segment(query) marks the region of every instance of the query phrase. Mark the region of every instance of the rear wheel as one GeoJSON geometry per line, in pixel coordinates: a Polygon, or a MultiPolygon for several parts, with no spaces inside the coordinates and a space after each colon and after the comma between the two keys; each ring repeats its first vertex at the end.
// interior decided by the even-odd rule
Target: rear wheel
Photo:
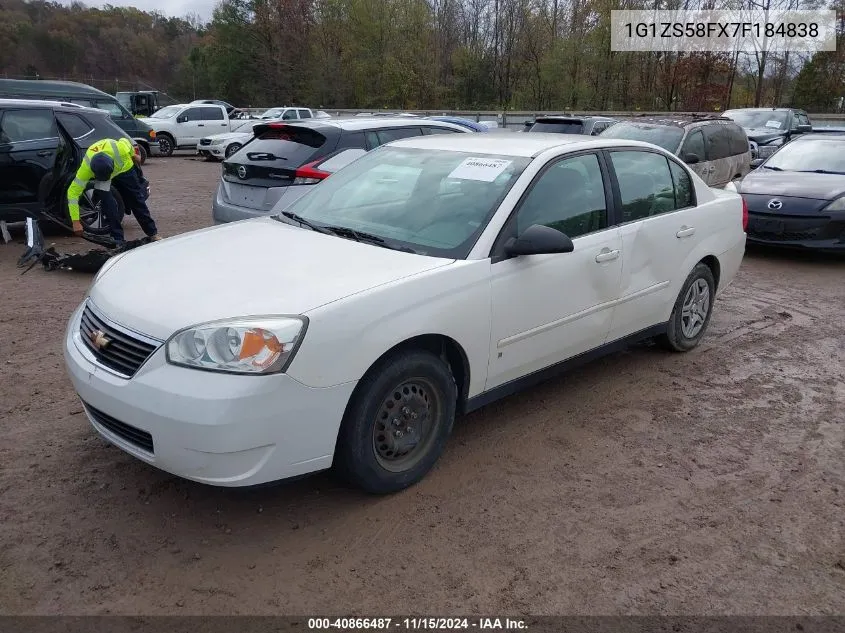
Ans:
{"type": "Polygon", "coordinates": [[[456,409],[457,390],[454,378],[448,365],[438,357],[426,351],[410,351],[395,355],[378,364],[361,380],[343,419],[338,440],[335,461],[337,471],[347,480],[370,493],[381,494],[399,491],[421,480],[431,469],[442,453],[453,426],[456,409]]]}
{"type": "Polygon", "coordinates": [[[688,351],[697,346],[707,330],[712,313],[715,294],[715,281],[711,268],[700,262],[688,276],[678,296],[668,323],[666,334],[661,337],[661,343],[670,350],[680,352],[688,351]]]}
{"type": "MultiPolygon", "coordinates": [[[[94,191],[88,188],[79,199],[80,215],[80,221],[83,225],[84,231],[92,235],[108,235],[110,232],[110,226],[106,217],[102,209],[102,203],[94,200],[94,191]]],[[[112,186],[111,192],[117,202],[118,208],[122,217],[125,212],[125,205],[118,191],[112,186]]]]}

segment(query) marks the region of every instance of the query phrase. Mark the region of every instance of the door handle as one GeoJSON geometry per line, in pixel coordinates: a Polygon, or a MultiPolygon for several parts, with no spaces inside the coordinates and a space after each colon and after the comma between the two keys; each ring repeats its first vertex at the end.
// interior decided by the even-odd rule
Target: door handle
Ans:
{"type": "Polygon", "coordinates": [[[603,249],[595,258],[596,263],[601,263],[614,260],[619,257],[620,251],[616,250],[603,249]]]}
{"type": "Polygon", "coordinates": [[[693,227],[689,227],[683,226],[676,234],[676,238],[683,238],[691,236],[694,234],[696,229],[693,227]]]}
{"type": "Polygon", "coordinates": [[[36,156],[41,157],[46,157],[51,155],[53,151],[49,150],[44,150],[37,152],[36,156]]]}
{"type": "Polygon", "coordinates": [[[199,122],[198,127],[204,127],[204,124],[200,123],[199,122]]]}

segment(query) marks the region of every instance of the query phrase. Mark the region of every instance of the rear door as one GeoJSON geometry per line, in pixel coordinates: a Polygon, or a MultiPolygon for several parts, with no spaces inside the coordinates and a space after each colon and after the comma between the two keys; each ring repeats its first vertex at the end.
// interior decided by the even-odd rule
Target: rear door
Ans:
{"type": "Polygon", "coordinates": [[[701,129],[694,129],[688,131],[679,151],[679,156],[683,162],[692,161],[689,166],[700,177],[707,182],[710,166],[707,160],[705,141],[703,133],[701,129]]]}
{"type": "Polygon", "coordinates": [[[333,128],[319,130],[300,125],[278,124],[263,124],[256,127],[257,136],[230,158],[223,162],[222,186],[224,199],[234,205],[255,210],[270,211],[283,194],[285,189],[295,183],[296,169],[334,152],[338,142],[338,132],[333,128]]]}
{"type": "Polygon", "coordinates": [[[702,128],[704,135],[708,166],[707,177],[703,179],[712,187],[724,187],[733,177],[731,154],[731,139],[725,126],[715,123],[707,125],[702,128]]]}
{"type": "Polygon", "coordinates": [[[51,178],[59,144],[58,132],[52,109],[44,108],[9,109],[0,110],[0,204],[7,205],[37,206],[43,194],[42,185],[47,186],[47,181],[51,178]]]}
{"type": "Polygon", "coordinates": [[[206,136],[223,133],[229,131],[229,123],[225,112],[225,108],[221,106],[204,106],[197,109],[200,111],[196,123],[197,137],[191,142],[196,143],[202,136],[206,136]]]}

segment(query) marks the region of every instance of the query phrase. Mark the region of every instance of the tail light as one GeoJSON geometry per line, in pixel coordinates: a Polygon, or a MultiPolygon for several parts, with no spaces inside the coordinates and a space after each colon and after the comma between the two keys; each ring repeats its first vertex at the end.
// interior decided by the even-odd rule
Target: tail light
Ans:
{"type": "Polygon", "coordinates": [[[306,164],[297,169],[296,168],[293,184],[297,185],[310,184],[317,184],[332,174],[315,168],[318,163],[322,162],[323,158],[319,160],[306,164]]]}
{"type": "Polygon", "coordinates": [[[747,231],[748,221],[748,208],[747,203],[744,197],[742,199],[742,225],[743,231],[747,231]]]}

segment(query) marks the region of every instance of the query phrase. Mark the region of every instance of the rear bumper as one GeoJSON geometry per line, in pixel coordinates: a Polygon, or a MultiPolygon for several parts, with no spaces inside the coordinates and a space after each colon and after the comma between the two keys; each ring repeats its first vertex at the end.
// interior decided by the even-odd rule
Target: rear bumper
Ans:
{"type": "Polygon", "coordinates": [[[278,214],[293,202],[309,191],[313,185],[301,185],[278,188],[275,192],[281,193],[271,208],[266,207],[259,209],[238,205],[227,199],[222,179],[219,184],[212,202],[212,218],[215,224],[219,224],[278,214]]]}

